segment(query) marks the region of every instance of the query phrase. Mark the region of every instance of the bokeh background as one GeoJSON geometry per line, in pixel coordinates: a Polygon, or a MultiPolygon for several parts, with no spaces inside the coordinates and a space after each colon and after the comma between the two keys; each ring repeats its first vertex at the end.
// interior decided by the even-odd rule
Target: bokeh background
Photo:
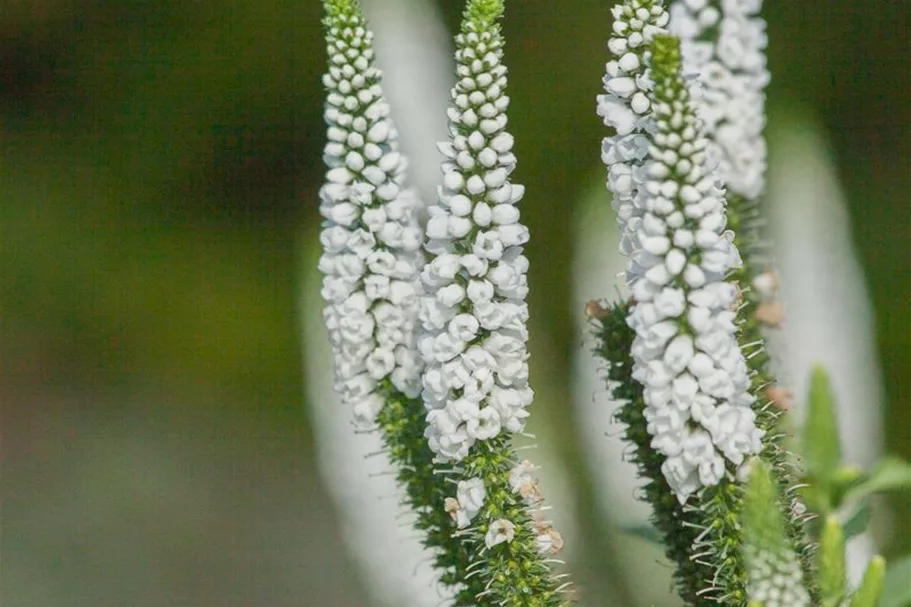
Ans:
{"type": "MultiPolygon", "coordinates": [[[[305,344],[326,337],[301,323],[302,276],[313,266],[323,139],[320,77],[325,60],[320,27],[321,3],[284,0],[0,0],[0,396],[2,403],[0,602],[6,607],[374,605],[344,546],[347,536],[317,469],[307,390],[305,344]]],[[[883,424],[878,450],[911,458],[911,83],[907,45],[911,6],[903,0],[768,0],[770,129],[786,135],[806,130],[818,135],[834,165],[865,290],[871,304],[880,400],[844,404],[883,424]]],[[[606,53],[610,2],[591,0],[513,1],[505,25],[519,180],[528,186],[522,214],[531,229],[532,364],[548,455],[580,490],[568,499],[579,521],[594,528],[574,556],[582,587],[629,604],[633,582],[608,574],[619,559],[594,505],[582,442],[575,432],[571,364],[585,340],[574,319],[572,267],[578,226],[600,175],[599,142],[605,131],[593,113],[606,53]]],[[[906,493],[885,506],[879,548],[894,556],[911,548],[911,514],[906,493]]],[[[455,31],[462,3],[437,0],[444,30],[455,31]]],[[[819,213],[809,220],[824,227],[831,218],[819,213]]],[[[797,212],[806,201],[799,196],[787,202],[797,212]]],[[[838,310],[840,299],[815,305],[838,310]]],[[[594,297],[614,294],[606,284],[594,297]]]]}

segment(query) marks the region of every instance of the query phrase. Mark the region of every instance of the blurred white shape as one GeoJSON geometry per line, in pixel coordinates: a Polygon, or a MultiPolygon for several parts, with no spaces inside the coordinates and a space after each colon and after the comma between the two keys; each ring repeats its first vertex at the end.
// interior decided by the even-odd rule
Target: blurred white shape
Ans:
{"type": "Polygon", "coordinates": [[[622,278],[628,260],[618,252],[619,234],[603,181],[599,180],[598,185],[579,205],[578,219],[574,230],[576,247],[573,259],[573,286],[572,303],[577,333],[584,335],[585,345],[578,350],[574,364],[574,393],[580,432],[584,439],[599,501],[610,509],[613,522],[625,525],[646,524],[649,514],[649,507],[635,498],[635,489],[640,485],[634,465],[623,460],[623,453],[628,444],[622,439],[624,426],[611,418],[619,403],[611,399],[604,380],[606,372],[603,361],[591,352],[595,343],[589,322],[584,313],[586,302],[603,298],[611,302],[630,296],[622,278]]]}
{"type": "MultiPolygon", "coordinates": [[[[812,365],[822,364],[830,376],[837,405],[844,460],[868,468],[879,454],[881,442],[881,385],[874,339],[873,317],[863,274],[854,252],[845,201],[828,144],[814,123],[794,122],[794,111],[782,115],[769,137],[771,146],[767,207],[787,319],[783,330],[784,344],[779,354],[785,374],[784,381],[793,385],[797,413],[804,409],[812,365]]],[[[876,547],[869,534],[862,534],[848,544],[848,566],[851,579],[856,582],[876,547]]]]}
{"type": "MultiPolygon", "coordinates": [[[[629,445],[622,439],[624,426],[611,418],[620,404],[610,397],[604,380],[605,372],[603,361],[593,355],[594,338],[584,313],[586,301],[603,298],[612,302],[629,295],[621,275],[627,266],[627,259],[618,252],[619,233],[603,180],[601,176],[577,205],[579,210],[574,228],[573,286],[572,303],[577,334],[584,336],[584,344],[577,349],[573,366],[573,398],[576,409],[577,430],[585,445],[585,452],[601,516],[615,525],[628,528],[649,525],[650,506],[635,498],[637,489],[642,483],[637,477],[636,467],[625,460],[623,454],[629,445]]],[[[671,588],[671,570],[659,548],[630,537],[619,536],[610,539],[624,555],[619,565],[624,570],[616,577],[631,580],[650,580],[647,584],[635,583],[628,584],[638,603],[660,606],[676,605],[679,601],[671,588]]]]}
{"type": "Polygon", "coordinates": [[[420,535],[412,526],[413,516],[402,504],[404,493],[394,480],[393,467],[383,452],[379,433],[355,433],[352,411],[341,405],[340,397],[333,389],[332,357],[322,318],[322,301],[320,297],[320,277],[311,256],[306,256],[307,261],[313,261],[305,271],[304,290],[301,309],[307,395],[319,468],[340,515],[342,530],[352,558],[363,573],[368,594],[377,606],[418,607],[441,604],[446,595],[431,564],[431,553],[420,544],[420,535]]]}
{"type": "MultiPolygon", "coordinates": [[[[352,424],[352,411],[344,409],[332,387],[331,355],[321,314],[320,283],[315,259],[307,256],[301,312],[306,363],[306,384],[320,470],[339,510],[352,557],[363,572],[369,596],[375,604],[402,607],[446,604],[448,596],[431,564],[431,554],[420,544],[420,534],[412,528],[413,515],[401,505],[404,494],[394,481],[393,468],[386,455],[372,455],[382,450],[379,434],[355,434],[352,424]]],[[[447,138],[445,111],[454,67],[450,39],[435,4],[424,0],[361,0],[373,34],[378,64],[383,70],[383,89],[390,106],[403,151],[411,163],[406,182],[417,187],[424,202],[435,198],[441,157],[436,153],[436,142],[447,138]]]]}
{"type": "Polygon", "coordinates": [[[441,180],[440,165],[442,157],[436,150],[436,142],[448,139],[446,111],[449,101],[449,92],[454,80],[454,49],[451,37],[444,25],[436,3],[425,0],[362,0],[363,10],[375,34],[374,43],[379,67],[383,70],[383,89],[391,108],[392,119],[399,129],[401,147],[411,166],[407,182],[417,188],[425,204],[436,198],[436,189],[441,180]]]}

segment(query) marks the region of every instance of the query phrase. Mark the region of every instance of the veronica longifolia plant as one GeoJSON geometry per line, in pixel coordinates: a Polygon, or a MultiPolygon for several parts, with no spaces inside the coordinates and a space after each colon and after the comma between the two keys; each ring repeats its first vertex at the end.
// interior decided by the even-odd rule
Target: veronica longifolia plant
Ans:
{"type": "Polygon", "coordinates": [[[527,261],[520,248],[529,238],[516,206],[525,189],[508,181],[516,163],[512,137],[506,130],[506,70],[502,63],[501,0],[471,0],[456,42],[457,79],[449,112],[451,140],[439,146],[445,157],[439,202],[431,207],[425,236],[416,219],[420,206],[413,194],[403,189],[405,165],[380,87],[380,74],[373,63],[372,37],[354,0],[326,0],[329,71],[323,80],[328,90],[325,116],[329,126],[326,150],[327,182],[321,191],[323,295],[327,303],[324,315],[335,357],[336,387],[362,427],[380,429],[429,547],[435,548],[443,582],[455,588],[457,605],[562,605],[562,587],[550,573],[548,556],[562,547],[561,535],[539,515],[542,500],[531,462],[517,459],[508,434],[523,431],[533,393],[528,385],[526,279],[527,261]],[[431,256],[425,265],[422,244],[431,256]]]}
{"type": "MultiPolygon", "coordinates": [[[[668,11],[660,0],[627,0],[614,8],[604,95],[598,97],[598,113],[614,131],[601,148],[628,266],[625,276],[631,297],[610,307],[592,306],[610,383],[638,470],[681,595],[688,605],[842,605],[871,606],[883,584],[883,561],[876,561],[852,598],[844,579],[844,531],[835,516],[827,517],[816,558],[805,530],[806,515],[776,425],[784,400],[773,384],[761,330],[776,324],[776,277],[764,264],[756,217],[765,171],[763,88],[768,80],[763,53],[766,42],[757,0],[676,0],[668,11]]],[[[527,229],[519,220],[524,188],[510,180],[517,163],[507,125],[506,68],[503,63],[502,0],[468,0],[456,42],[456,81],[451,92],[448,141],[440,143],[442,182],[422,228],[423,205],[405,187],[406,169],[373,59],[372,38],[356,0],[324,0],[328,52],[326,178],[320,197],[324,316],[334,354],[336,388],[361,428],[380,432],[425,542],[456,606],[555,607],[567,604],[560,578],[550,570],[563,538],[542,515],[542,498],[531,462],[517,458],[512,439],[523,432],[534,394],[528,382],[527,229]]],[[[837,456],[827,457],[810,472],[825,478],[814,498],[825,505],[838,502],[837,456]]]]}
{"type": "Polygon", "coordinates": [[[382,95],[380,71],[375,66],[371,35],[358,4],[352,0],[325,0],[325,23],[329,65],[324,81],[327,91],[325,118],[329,128],[324,157],[328,170],[321,193],[320,211],[325,220],[320,238],[324,251],[318,266],[324,275],[322,294],[326,302],[324,317],[333,350],[336,388],[361,428],[379,430],[406,493],[408,504],[417,514],[416,527],[424,532],[424,543],[435,551],[435,561],[444,584],[459,587],[466,578],[467,556],[449,532],[450,521],[444,507],[445,487],[437,481],[431,454],[424,439],[424,408],[419,399],[422,362],[415,346],[418,304],[421,291],[419,274],[423,266],[423,233],[418,223],[419,203],[414,194],[404,188],[406,162],[398,150],[397,134],[389,118],[389,108],[382,95]]]}

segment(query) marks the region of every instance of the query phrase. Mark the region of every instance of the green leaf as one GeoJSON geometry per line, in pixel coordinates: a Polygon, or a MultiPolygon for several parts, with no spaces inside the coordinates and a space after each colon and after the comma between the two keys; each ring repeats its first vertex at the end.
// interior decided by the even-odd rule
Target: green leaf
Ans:
{"type": "Polygon", "coordinates": [[[840,466],[835,472],[831,480],[832,486],[830,492],[832,505],[833,509],[837,509],[849,498],[848,493],[860,484],[865,481],[868,475],[863,469],[858,466],[851,465],[847,466],[840,466]]]}
{"type": "Polygon", "coordinates": [[[834,402],[828,376],[822,368],[817,366],[812,371],[810,386],[808,414],[803,435],[803,450],[808,471],[810,475],[823,491],[828,491],[841,461],[841,454],[834,402]]]}
{"type": "Polygon", "coordinates": [[[859,506],[852,516],[846,522],[843,529],[845,537],[849,539],[864,532],[870,524],[872,513],[872,509],[869,503],[865,500],[859,506]]]}
{"type": "Polygon", "coordinates": [[[887,457],[880,460],[872,472],[864,477],[861,481],[854,484],[847,492],[845,496],[845,500],[860,499],[874,493],[893,490],[911,490],[911,464],[895,457],[887,457]]]}
{"type": "MultiPolygon", "coordinates": [[[[878,607],[911,607],[911,555],[907,555],[891,562],[885,570],[884,579],[881,579],[882,592],[878,607]]],[[[866,590],[867,576],[871,574],[869,567],[863,581],[861,588],[855,596],[859,595],[866,590]]],[[[856,603],[852,600],[851,607],[866,607],[867,603],[856,603]]],[[[879,564],[880,568],[884,568],[884,564],[879,564]]],[[[870,582],[872,586],[876,580],[870,582]]],[[[871,590],[876,590],[875,585],[871,590]]]]}
{"type": "Polygon", "coordinates": [[[866,570],[858,590],[851,599],[849,607],[875,607],[882,591],[885,568],[885,560],[878,555],[873,557],[866,570]]]}
{"type": "Polygon", "coordinates": [[[833,515],[826,518],[821,534],[818,555],[819,583],[824,607],[837,607],[841,602],[846,590],[846,578],[845,573],[844,550],[845,535],[837,518],[833,515]]]}
{"type": "Polygon", "coordinates": [[[636,537],[656,546],[664,547],[664,539],[660,532],[653,525],[621,525],[620,528],[623,532],[636,537]]]}

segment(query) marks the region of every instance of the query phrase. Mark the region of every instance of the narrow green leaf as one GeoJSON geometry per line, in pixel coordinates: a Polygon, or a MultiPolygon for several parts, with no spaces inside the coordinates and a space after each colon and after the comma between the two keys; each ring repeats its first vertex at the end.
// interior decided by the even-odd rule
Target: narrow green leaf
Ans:
{"type": "Polygon", "coordinates": [[[872,472],[859,482],[854,484],[847,492],[845,496],[845,500],[860,499],[874,493],[893,490],[911,490],[911,464],[900,459],[892,457],[887,457],[880,460],[872,472]]]}
{"type": "Polygon", "coordinates": [[[846,590],[846,583],[844,553],[844,546],[845,536],[838,518],[834,516],[828,516],[824,524],[820,539],[818,555],[819,583],[824,607],[835,607],[839,605],[846,590]]]}
{"type": "Polygon", "coordinates": [[[842,459],[833,397],[828,376],[822,368],[817,366],[812,371],[810,387],[808,413],[803,435],[803,449],[809,474],[824,491],[829,487],[842,459]]]}
{"type": "Polygon", "coordinates": [[[852,465],[838,467],[831,480],[832,485],[831,489],[832,505],[833,509],[838,509],[846,500],[851,499],[848,494],[862,483],[865,482],[869,475],[863,469],[858,466],[852,465]]]}
{"type": "MultiPolygon", "coordinates": [[[[890,562],[883,579],[878,580],[881,587],[881,597],[877,607],[911,607],[911,554],[890,562]]],[[[877,579],[875,578],[876,572],[871,572],[869,567],[860,588],[855,596],[856,600],[866,599],[868,593],[875,600],[877,579]],[[867,576],[874,577],[869,583],[871,589],[867,589],[867,576]],[[857,597],[863,593],[862,597],[857,597]]],[[[852,599],[851,607],[865,607],[873,603],[860,603],[852,599]]],[[[878,568],[883,569],[885,563],[879,563],[878,568]]],[[[882,579],[882,571],[878,574],[882,579]]]]}
{"type": "MultiPolygon", "coordinates": [[[[885,572],[885,560],[879,555],[873,557],[866,570],[858,590],[851,599],[849,607],[875,607],[882,591],[885,572]]],[[[911,578],[906,578],[906,586],[911,592],[911,578]]]]}
{"type": "Polygon", "coordinates": [[[863,501],[851,517],[846,522],[843,530],[845,537],[849,539],[864,532],[870,524],[872,516],[872,509],[870,505],[867,501],[863,501]]]}
{"type": "Polygon", "coordinates": [[[625,533],[643,540],[649,543],[660,547],[664,547],[664,538],[657,528],[652,525],[623,525],[619,528],[625,533]]]}

